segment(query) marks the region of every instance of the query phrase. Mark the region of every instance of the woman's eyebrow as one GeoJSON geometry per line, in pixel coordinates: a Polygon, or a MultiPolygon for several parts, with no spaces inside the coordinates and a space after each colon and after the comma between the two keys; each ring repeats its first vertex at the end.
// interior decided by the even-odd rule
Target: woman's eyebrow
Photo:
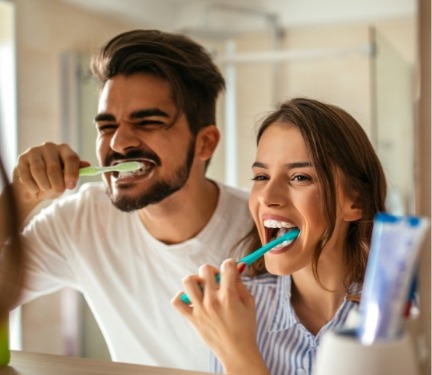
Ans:
{"type": "MultiPolygon", "coordinates": [[[[298,168],[311,167],[312,165],[313,164],[308,161],[304,161],[306,162],[302,162],[286,163],[285,165],[286,169],[293,169],[298,168]]],[[[258,162],[260,161],[255,161],[252,166],[252,168],[266,168],[268,167],[266,163],[258,162]]]]}

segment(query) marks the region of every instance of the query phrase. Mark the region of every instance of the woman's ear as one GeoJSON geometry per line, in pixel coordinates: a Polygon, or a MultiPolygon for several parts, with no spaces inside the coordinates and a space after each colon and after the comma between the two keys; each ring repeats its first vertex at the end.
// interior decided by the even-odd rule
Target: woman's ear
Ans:
{"type": "Polygon", "coordinates": [[[197,158],[205,161],[211,158],[215,151],[220,139],[220,135],[219,131],[215,125],[209,125],[199,130],[196,140],[195,154],[197,158]]]}
{"type": "Polygon", "coordinates": [[[341,174],[339,169],[336,169],[336,180],[337,198],[340,212],[343,220],[347,222],[351,222],[359,220],[363,217],[363,209],[361,197],[355,189],[349,187],[351,186],[347,182],[342,172],[341,174]]]}
{"type": "Polygon", "coordinates": [[[361,200],[358,196],[357,193],[354,198],[352,198],[346,197],[343,207],[343,212],[344,220],[348,222],[351,222],[356,221],[361,219],[363,215],[362,205],[361,204],[361,200]]]}

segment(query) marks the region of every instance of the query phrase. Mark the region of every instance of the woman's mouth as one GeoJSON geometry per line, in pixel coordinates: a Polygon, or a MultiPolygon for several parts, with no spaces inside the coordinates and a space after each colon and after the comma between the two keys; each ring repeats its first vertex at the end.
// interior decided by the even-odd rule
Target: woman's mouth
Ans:
{"type": "MultiPolygon", "coordinates": [[[[271,219],[267,219],[263,221],[265,232],[265,239],[267,243],[273,240],[282,236],[286,233],[298,227],[293,224],[288,222],[271,219]]],[[[296,239],[289,241],[285,241],[273,248],[270,252],[273,253],[277,253],[284,248],[292,244],[296,239]]]]}

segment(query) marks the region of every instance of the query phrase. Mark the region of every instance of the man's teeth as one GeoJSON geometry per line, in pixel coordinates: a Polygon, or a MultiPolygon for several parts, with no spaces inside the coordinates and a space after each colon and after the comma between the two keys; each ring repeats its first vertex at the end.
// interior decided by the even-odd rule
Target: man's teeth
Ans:
{"type": "Polygon", "coordinates": [[[119,172],[117,178],[124,178],[132,176],[137,176],[145,174],[148,170],[150,168],[145,168],[146,167],[139,169],[140,170],[125,172],[119,172]]]}

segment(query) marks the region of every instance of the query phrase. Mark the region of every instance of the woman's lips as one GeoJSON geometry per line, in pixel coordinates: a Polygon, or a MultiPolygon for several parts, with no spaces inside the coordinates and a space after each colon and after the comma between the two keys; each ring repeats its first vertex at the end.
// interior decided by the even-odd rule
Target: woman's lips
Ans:
{"type": "Polygon", "coordinates": [[[263,225],[265,233],[265,239],[267,243],[276,238],[280,237],[287,232],[292,229],[297,227],[296,225],[289,221],[272,218],[270,219],[268,218],[263,220],[263,225]]]}
{"type": "MultiPolygon", "coordinates": [[[[269,215],[263,215],[263,224],[265,232],[265,238],[267,243],[274,239],[282,236],[286,233],[293,229],[298,227],[290,221],[286,220],[286,219],[279,216],[269,215]]],[[[274,254],[280,254],[290,249],[295,241],[295,239],[290,241],[286,241],[269,251],[269,253],[274,254]]]]}

